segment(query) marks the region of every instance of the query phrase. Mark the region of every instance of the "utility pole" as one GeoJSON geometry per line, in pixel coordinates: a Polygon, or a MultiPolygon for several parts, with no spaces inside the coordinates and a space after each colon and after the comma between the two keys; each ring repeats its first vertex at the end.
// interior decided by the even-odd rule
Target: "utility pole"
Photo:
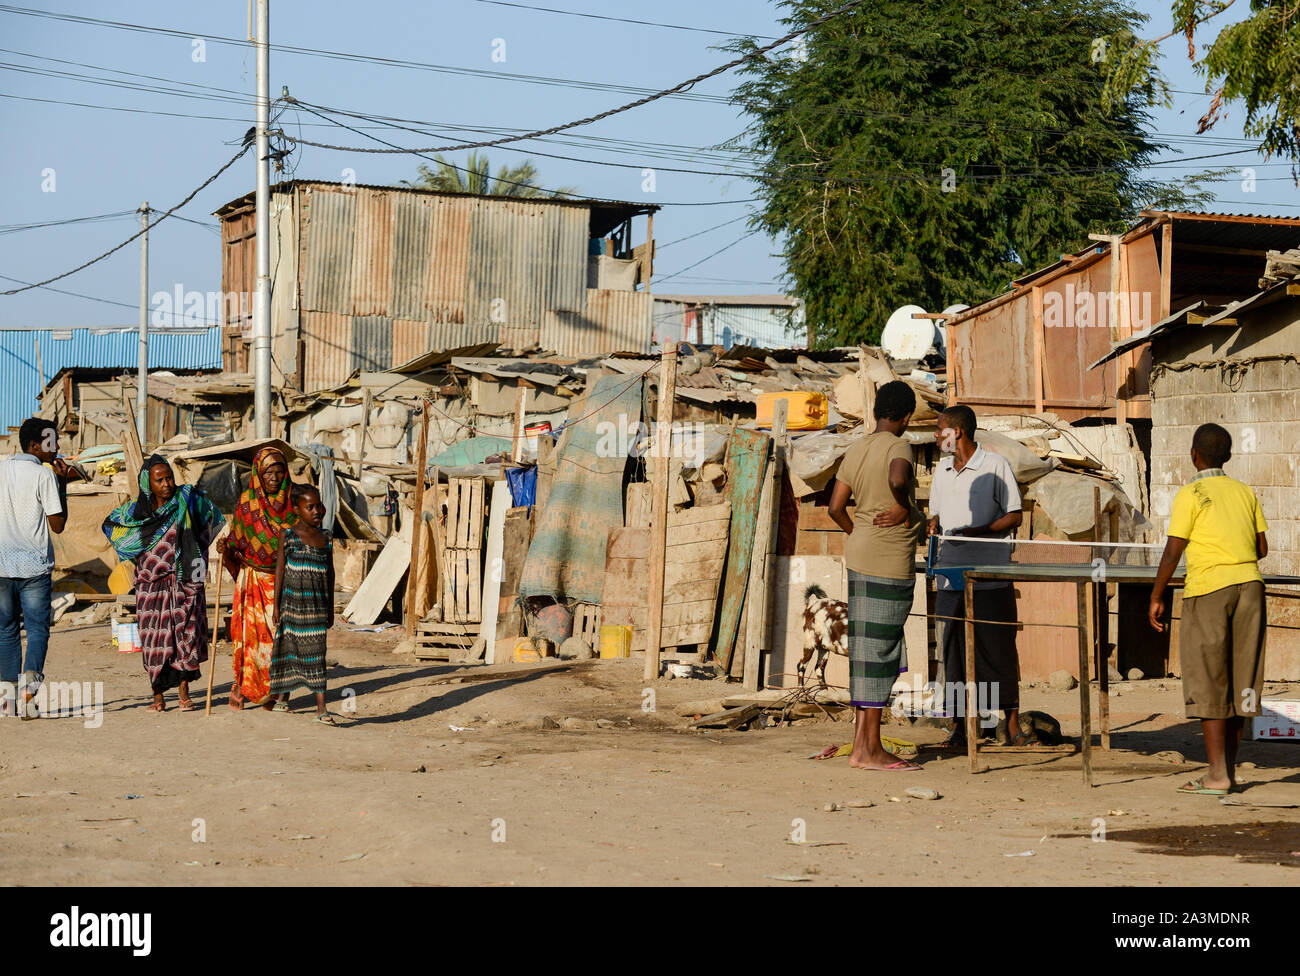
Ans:
{"type": "Polygon", "coordinates": [[[271,366],[270,237],[269,104],[269,0],[256,0],[257,29],[256,52],[256,120],[255,143],[256,171],[256,297],[253,328],[254,404],[255,433],[260,439],[272,436],[271,409],[271,366]]]}
{"type": "Polygon", "coordinates": [[[148,202],[144,201],[138,211],[143,231],[141,239],[140,290],[139,299],[140,305],[139,318],[137,393],[136,404],[136,425],[138,438],[142,446],[146,440],[147,416],[148,337],[148,223],[150,210],[148,202]]]}

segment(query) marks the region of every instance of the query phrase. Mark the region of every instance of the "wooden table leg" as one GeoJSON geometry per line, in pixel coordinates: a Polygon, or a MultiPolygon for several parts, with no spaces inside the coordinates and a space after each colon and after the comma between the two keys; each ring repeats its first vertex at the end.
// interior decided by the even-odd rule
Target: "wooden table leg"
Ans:
{"type": "Polygon", "coordinates": [[[976,681],[975,676],[975,618],[974,589],[972,580],[967,576],[964,582],[964,596],[965,618],[964,624],[965,648],[965,725],[971,772],[976,772],[978,768],[977,742],[978,742],[976,681]]]}
{"type": "Polygon", "coordinates": [[[1109,643],[1108,585],[1103,581],[1093,584],[1096,608],[1094,622],[1098,652],[1097,656],[1099,680],[1099,703],[1101,734],[1100,743],[1103,750],[1110,750],[1109,693],[1109,673],[1110,665],[1107,650],[1109,643]]]}
{"type": "Polygon", "coordinates": [[[1089,669],[1089,642],[1087,630],[1088,616],[1087,582],[1080,581],[1076,584],[1077,594],[1077,621],[1081,723],[1080,735],[1083,771],[1086,786],[1092,787],[1092,756],[1091,747],[1089,669]]]}

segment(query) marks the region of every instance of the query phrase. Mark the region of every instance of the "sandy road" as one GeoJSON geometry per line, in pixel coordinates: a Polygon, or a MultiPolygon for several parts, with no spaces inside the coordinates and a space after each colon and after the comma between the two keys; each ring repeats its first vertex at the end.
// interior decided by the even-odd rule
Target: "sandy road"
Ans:
{"type": "MultiPolygon", "coordinates": [[[[849,737],[848,723],[823,723],[753,732],[693,733],[672,711],[677,702],[726,694],[720,682],[681,680],[655,683],[656,711],[644,712],[640,662],[606,662],[514,679],[447,683],[458,670],[394,655],[392,635],[332,633],[330,692],[350,688],[355,706],[334,729],[313,723],[305,695],[290,716],[228,710],[229,650],[219,654],[215,714],[146,711],[147,684],[137,657],[116,654],[102,627],[55,631],[48,664],[50,679],[103,682],[106,709],[98,729],[77,718],[0,722],[0,882],[7,884],[744,884],[893,884],[1295,885],[1300,879],[1300,809],[1226,806],[1211,798],[1175,795],[1174,788],[1201,769],[1199,738],[1181,716],[1178,682],[1134,686],[1112,701],[1116,750],[1097,759],[1097,788],[1084,789],[1077,757],[998,756],[987,773],[971,776],[964,757],[923,757],[921,773],[870,773],[849,769],[845,760],[809,761],[808,755],[849,737]],[[614,727],[578,731],[535,728],[541,715],[612,720],[614,727]],[[904,788],[930,785],[944,795],[937,802],[907,798],[904,788]],[[870,799],[874,806],[828,812],[826,804],[870,799]],[[1179,766],[1154,756],[1175,749],[1196,761],[1179,766]],[[1100,818],[1106,840],[1094,842],[1100,818]]],[[[1244,798],[1300,803],[1300,747],[1247,743],[1244,798]]],[[[1046,709],[1077,732],[1077,697],[1034,688],[1024,693],[1024,707],[1046,709]]],[[[937,729],[895,730],[920,742],[939,739],[937,729]]]]}

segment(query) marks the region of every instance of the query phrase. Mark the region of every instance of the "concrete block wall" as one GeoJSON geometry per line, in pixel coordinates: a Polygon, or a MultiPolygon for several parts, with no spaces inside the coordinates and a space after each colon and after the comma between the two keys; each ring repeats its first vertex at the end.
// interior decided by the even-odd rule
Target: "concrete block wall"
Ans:
{"type": "Polygon", "coordinates": [[[1151,521],[1157,525],[1157,538],[1163,540],[1176,491],[1195,473],[1189,458],[1192,434],[1204,422],[1221,423],[1233,436],[1233,458],[1224,466],[1227,474],[1253,487],[1269,525],[1270,556],[1260,566],[1265,572],[1300,575],[1300,440],[1300,363],[1290,360],[1267,360],[1248,365],[1243,372],[1226,372],[1218,365],[1163,371],[1152,380],[1151,521]]]}

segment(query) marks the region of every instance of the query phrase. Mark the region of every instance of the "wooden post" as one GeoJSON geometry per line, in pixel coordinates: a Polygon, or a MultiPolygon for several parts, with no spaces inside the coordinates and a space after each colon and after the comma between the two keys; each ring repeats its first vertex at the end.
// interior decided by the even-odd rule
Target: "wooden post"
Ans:
{"type": "Polygon", "coordinates": [[[746,597],[747,610],[745,651],[743,669],[743,688],[756,691],[760,686],[762,652],[768,644],[768,620],[772,582],[771,571],[779,530],[781,475],[784,460],[789,403],[785,398],[775,401],[772,431],[772,457],[764,483],[759,505],[757,527],[746,597]]]}
{"type": "Polygon", "coordinates": [[[421,399],[421,412],[420,439],[417,449],[417,460],[414,498],[413,503],[415,523],[412,529],[410,565],[408,575],[405,606],[406,626],[408,634],[414,636],[417,622],[415,611],[415,596],[419,562],[421,557],[421,544],[423,533],[423,499],[425,487],[425,472],[429,418],[429,404],[427,399],[421,399]]]}
{"type": "Polygon", "coordinates": [[[434,495],[434,508],[432,526],[434,552],[433,552],[436,574],[435,599],[441,610],[441,617],[444,622],[448,619],[444,602],[445,562],[445,543],[442,522],[441,492],[439,484],[440,470],[436,465],[431,472],[431,482],[434,495]]]}
{"type": "Polygon", "coordinates": [[[369,419],[372,405],[372,393],[368,387],[363,393],[363,414],[360,432],[360,438],[357,449],[357,476],[359,481],[363,475],[366,453],[366,443],[369,419]]]}
{"type": "Polygon", "coordinates": [[[137,475],[143,464],[142,445],[138,436],[135,413],[131,403],[124,397],[123,402],[128,421],[127,429],[122,436],[124,452],[124,459],[130,476],[137,475]]]}
{"type": "Polygon", "coordinates": [[[512,444],[511,461],[520,462],[523,440],[523,431],[526,413],[527,388],[522,377],[518,382],[512,436],[512,444]]]}
{"type": "Polygon", "coordinates": [[[859,366],[859,380],[863,411],[863,422],[864,428],[869,428],[872,422],[875,392],[875,386],[868,374],[866,350],[864,346],[859,346],[858,354],[859,366]]]}
{"type": "Polygon", "coordinates": [[[1167,220],[1162,227],[1162,239],[1160,268],[1161,280],[1160,315],[1161,321],[1171,314],[1173,226],[1172,220],[1167,220]]]}
{"type": "Polygon", "coordinates": [[[646,653],[644,678],[653,681],[659,673],[665,574],[667,518],[671,444],[671,424],[674,401],[678,343],[672,339],[664,342],[660,367],[658,416],[652,458],[652,517],[650,537],[649,570],[650,574],[647,607],[646,653]]]}
{"type": "Polygon", "coordinates": [[[978,770],[978,760],[977,745],[978,739],[977,692],[975,662],[975,593],[973,575],[965,572],[964,576],[965,638],[965,722],[970,769],[973,774],[978,770]]]}
{"type": "Polygon", "coordinates": [[[1037,285],[1032,288],[1032,302],[1034,342],[1035,401],[1036,411],[1040,414],[1044,412],[1045,389],[1045,336],[1043,316],[1043,288],[1037,285]]]}
{"type": "Polygon", "coordinates": [[[1077,609],[1077,626],[1081,723],[1080,735],[1083,772],[1086,785],[1092,786],[1092,754],[1089,677],[1089,644],[1087,632],[1087,582],[1080,580],[1076,584],[1077,609]]]}
{"type": "MultiPolygon", "coordinates": [[[[1092,586],[1093,604],[1093,642],[1096,649],[1096,659],[1099,677],[1099,708],[1101,719],[1101,747],[1109,750],[1109,707],[1108,696],[1109,674],[1107,586],[1103,564],[1100,581],[1096,578],[1098,574],[1094,573],[1092,586]]],[[[1094,542],[1100,542],[1101,511],[1099,487],[1094,487],[1093,496],[1094,520],[1094,542]]],[[[1093,545],[1093,559],[1102,558],[1098,554],[1099,546],[1093,545]]]]}

